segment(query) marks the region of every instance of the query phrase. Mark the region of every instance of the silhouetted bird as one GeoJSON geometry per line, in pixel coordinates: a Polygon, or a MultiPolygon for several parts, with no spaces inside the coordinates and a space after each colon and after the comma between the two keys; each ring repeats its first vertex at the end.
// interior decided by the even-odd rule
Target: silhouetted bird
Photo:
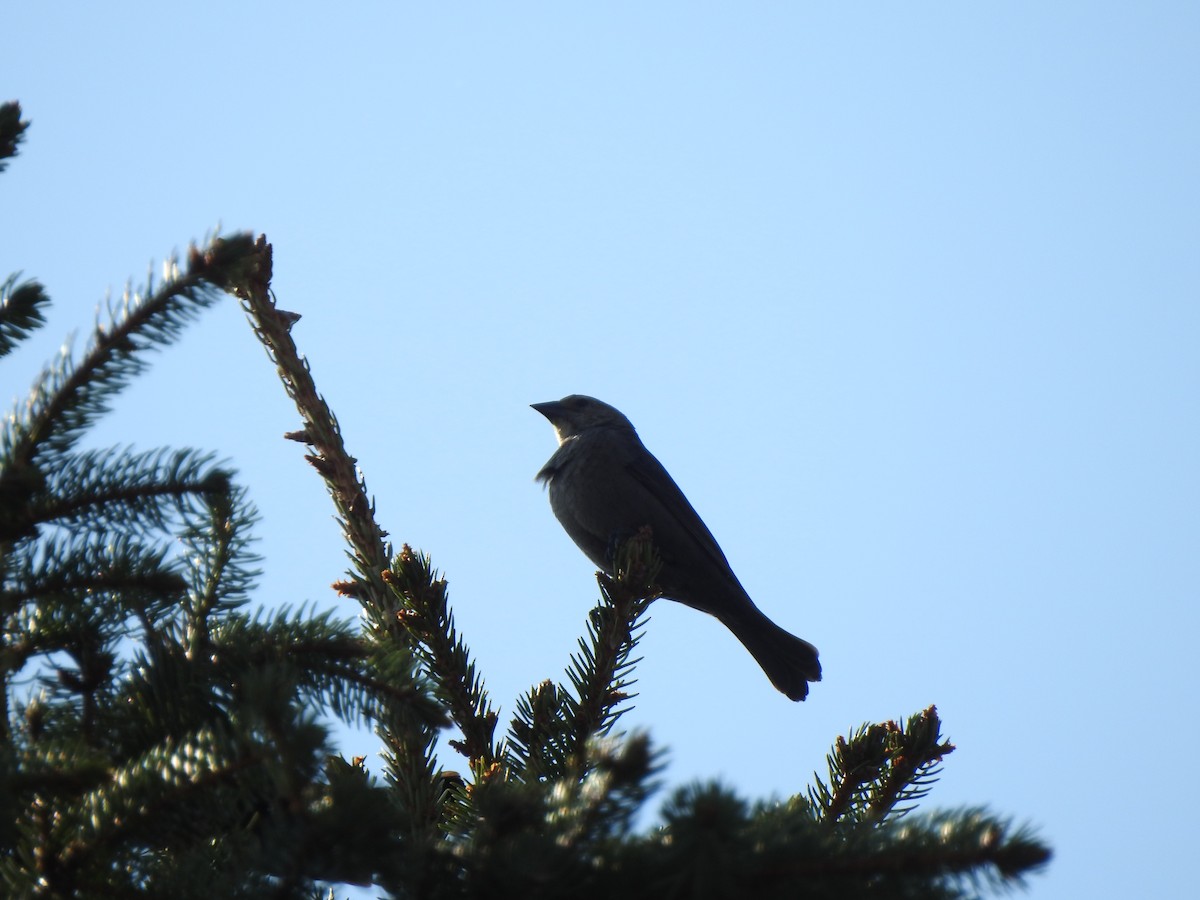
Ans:
{"type": "Polygon", "coordinates": [[[816,647],[782,629],[757,608],[738,581],[715,539],[662,465],[643,445],[629,420],[615,408],[588,396],[572,395],[559,400],[531,405],[554,425],[560,444],[536,478],[547,484],[553,512],[573,540],[595,565],[612,575],[612,553],[617,543],[649,525],[663,564],[657,582],[664,596],[713,615],[729,629],[754,657],[776,688],[793,700],[805,699],[809,683],[822,679],[816,647]]]}

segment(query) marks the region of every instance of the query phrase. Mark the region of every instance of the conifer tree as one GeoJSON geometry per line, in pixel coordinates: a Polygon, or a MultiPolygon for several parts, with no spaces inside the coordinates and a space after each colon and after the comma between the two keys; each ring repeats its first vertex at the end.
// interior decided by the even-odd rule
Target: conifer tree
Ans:
{"type": "MultiPolygon", "coordinates": [[[[647,736],[616,728],[632,699],[636,647],[655,588],[657,564],[652,533],[639,533],[619,549],[614,576],[597,575],[600,595],[561,682],[544,681],[521,696],[504,731],[448,603],[447,585],[426,556],[405,545],[394,553],[338,426],[289,334],[298,317],[277,308],[270,292],[271,248],[264,238],[239,235],[213,240],[109,311],[78,358],[66,352],[40,373],[26,402],[5,421],[0,440],[0,663],[5,705],[0,735],[0,892],[10,897],[335,897],[338,884],[362,884],[390,897],[957,897],[1020,883],[1049,859],[1049,849],[1029,831],[981,809],[926,813],[915,811],[951,751],[932,706],[902,723],[866,725],[837,740],[827,760],[828,776],[784,803],[749,802],[716,783],[685,786],[666,799],[659,824],[639,832],[634,819],[658,783],[660,757],[647,736]],[[254,604],[253,507],[227,468],[198,450],[84,449],[82,439],[116,393],[145,370],[147,351],[169,345],[190,321],[228,292],[240,298],[303,424],[290,434],[329,489],[354,566],[336,588],[362,605],[362,625],[293,608],[270,614],[254,604]],[[382,770],[338,756],[328,732],[333,719],[371,724],[384,746],[382,770]],[[437,738],[447,728],[457,770],[443,767],[437,738]]],[[[0,307],[0,357],[41,326],[48,295],[38,282],[8,278],[0,307]]],[[[0,105],[0,166],[15,153],[26,128],[17,104],[0,105]]]]}

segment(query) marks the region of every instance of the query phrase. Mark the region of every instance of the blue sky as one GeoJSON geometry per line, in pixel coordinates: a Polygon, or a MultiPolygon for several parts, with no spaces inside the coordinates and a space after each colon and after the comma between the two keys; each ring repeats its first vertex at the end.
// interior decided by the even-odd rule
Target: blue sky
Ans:
{"type": "MultiPolygon", "coordinates": [[[[19,397],[67,332],[85,333],[104,294],[211,229],[264,231],[275,245],[279,304],[304,316],[293,332],[341,423],[393,538],[427,551],[449,579],[456,617],[505,716],[528,685],[560,675],[596,593],[591,566],[560,530],[533,475],[554,449],[553,431],[527,404],[579,391],[623,409],[708,523],[751,595],[774,619],[819,646],[827,676],[803,705],[788,704],[716,622],[671,603],[657,604],[643,644],[637,707],[626,719],[668,749],[667,784],[716,775],[753,798],[802,791],[835,737],[864,721],[903,717],[936,702],[957,748],[926,806],[984,805],[1038,825],[1058,854],[1031,896],[1184,896],[1190,888],[1198,790],[1185,774],[1197,743],[1200,456],[1200,7],[1188,3],[768,4],[445,5],[215,4],[171,10],[159,4],[5,8],[0,83],[33,122],[23,154],[0,180],[0,270],[40,278],[56,300],[48,329],[4,367],[3,399],[19,397]]],[[[280,439],[297,419],[233,301],[207,315],[124,397],[93,438],[98,443],[202,446],[232,460],[261,510],[262,601],[353,609],[327,588],[346,568],[331,506],[297,446],[280,439]]],[[[345,735],[346,755],[373,752],[370,735],[345,735]]]]}

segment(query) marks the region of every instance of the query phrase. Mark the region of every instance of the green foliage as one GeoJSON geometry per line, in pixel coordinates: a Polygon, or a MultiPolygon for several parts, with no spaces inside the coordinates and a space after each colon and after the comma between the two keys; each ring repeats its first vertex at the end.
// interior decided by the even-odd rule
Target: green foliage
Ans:
{"type": "Polygon", "coordinates": [[[50,300],[38,282],[18,282],[18,275],[11,275],[0,286],[0,358],[11,352],[19,342],[45,322],[41,310],[50,300]]]}
{"type": "Polygon", "coordinates": [[[922,713],[911,717],[904,728],[893,722],[863,725],[847,738],[838,738],[828,758],[829,786],[817,777],[808,793],[809,800],[825,822],[852,827],[898,819],[912,810],[916,801],[927,794],[936,780],[943,757],[954,751],[954,745],[941,741],[939,720],[935,708],[931,707],[922,713]]]}
{"type": "MultiPolygon", "coordinates": [[[[635,824],[660,776],[660,757],[647,735],[616,732],[633,696],[635,653],[659,569],[651,533],[637,534],[619,550],[615,577],[598,576],[600,594],[562,682],[544,681],[519,699],[506,735],[496,739],[498,716],[450,609],[448,587],[428,558],[406,546],[394,554],[337,424],[289,336],[297,317],[276,308],[270,293],[271,250],[264,240],[238,235],[190,252],[185,272],[172,261],[162,282],[131,293],[97,325],[80,359],[67,352],[48,366],[0,432],[0,669],[4,688],[0,740],[0,893],[13,897],[317,897],[334,884],[368,884],[394,897],[954,897],[1014,885],[1047,861],[1050,851],[1029,832],[981,810],[915,813],[952,748],[932,707],[903,723],[865,725],[835,743],[825,780],[782,802],[752,803],[717,783],[678,787],[666,801],[658,826],[639,832],[635,824]],[[352,571],[337,589],[362,604],[361,624],[285,607],[272,613],[251,606],[258,563],[252,548],[253,508],[228,469],[199,451],[80,447],[84,436],[118,391],[145,370],[147,351],[164,347],[225,291],[240,297],[304,422],[294,438],[328,487],[349,547],[352,571]],[[329,747],[329,717],[373,725],[385,751],[379,779],[329,747]],[[446,746],[466,759],[466,775],[440,765],[438,736],[449,726],[455,733],[446,746]]],[[[42,323],[43,290],[11,278],[4,284],[0,357],[42,323]]],[[[0,107],[0,157],[12,156],[25,126],[15,105],[0,107]]]]}
{"type": "MultiPolygon", "coordinates": [[[[90,425],[107,412],[114,394],[146,370],[148,352],[168,346],[194,317],[228,291],[258,284],[270,259],[249,236],[234,236],[190,252],[186,271],[172,259],[161,282],[127,294],[96,326],[79,358],[66,351],[44,369],[25,401],[7,417],[0,439],[0,671],[4,684],[4,713],[0,726],[0,892],[10,897],[187,896],[308,896],[319,881],[368,883],[397,868],[386,861],[404,826],[390,793],[363,770],[331,755],[328,716],[360,722],[401,706],[435,730],[442,714],[414,687],[400,691],[389,674],[411,662],[410,651],[371,646],[356,625],[303,611],[247,611],[257,572],[252,543],[253,508],[228,469],[198,451],[80,447],[90,425]]],[[[4,282],[0,345],[4,354],[42,324],[46,295],[38,284],[4,282]]],[[[0,112],[0,133],[14,116],[0,112]]]]}
{"type": "Polygon", "coordinates": [[[615,580],[598,574],[601,600],[588,617],[586,635],[578,640],[578,652],[572,655],[567,673],[570,687],[545,681],[517,700],[517,712],[510,726],[505,758],[510,775],[528,781],[583,778],[589,772],[588,742],[609,734],[627,706],[623,705],[635,695],[628,694],[637,660],[629,658],[641,635],[641,623],[652,600],[657,596],[655,578],[660,567],[654,552],[651,535],[648,530],[623,545],[617,555],[615,580]]]}
{"type": "Polygon", "coordinates": [[[0,172],[4,171],[7,165],[6,160],[17,155],[19,145],[29,124],[21,119],[21,109],[19,103],[11,102],[0,103],[0,172]]]}
{"type": "Polygon", "coordinates": [[[98,325],[81,362],[65,354],[41,375],[29,402],[12,414],[0,439],[0,486],[6,499],[0,518],[0,619],[3,623],[0,675],[5,681],[3,737],[5,823],[0,878],[8,896],[196,895],[197,887],[220,896],[254,896],[292,884],[297,891],[317,879],[370,881],[374,875],[381,836],[398,833],[392,805],[383,789],[331,756],[321,710],[354,721],[397,699],[392,684],[372,678],[364,664],[371,654],[357,629],[324,615],[243,613],[257,574],[249,536],[255,513],[229,472],[195,451],[79,450],[75,446],[118,388],[143,369],[142,354],[171,340],[199,308],[216,300],[219,282],[257,250],[248,238],[232,238],[195,255],[201,266],[130,298],[111,319],[98,325]],[[347,802],[375,813],[350,817],[347,802]]]}

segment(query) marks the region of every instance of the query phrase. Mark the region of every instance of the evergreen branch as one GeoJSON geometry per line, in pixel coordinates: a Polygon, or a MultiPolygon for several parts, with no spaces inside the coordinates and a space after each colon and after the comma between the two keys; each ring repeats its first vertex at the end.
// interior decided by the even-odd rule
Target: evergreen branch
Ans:
{"type": "Polygon", "coordinates": [[[249,529],[258,516],[242,489],[232,487],[226,478],[223,491],[213,491],[204,495],[205,507],[198,515],[191,515],[179,539],[186,551],[182,556],[189,575],[190,590],[185,605],[189,629],[189,652],[202,654],[208,651],[209,618],[215,611],[232,609],[246,602],[260,571],[252,566],[260,560],[248,550],[252,539],[249,529]]]}
{"type": "Polygon", "coordinates": [[[570,770],[571,723],[567,710],[567,697],[561,687],[547,680],[534,687],[525,695],[518,698],[514,718],[510,724],[506,744],[506,760],[508,769],[528,782],[565,777],[570,770]]]}
{"type": "Polygon", "coordinates": [[[92,896],[109,894],[98,885],[107,885],[112,873],[125,868],[117,862],[124,858],[132,862],[152,847],[179,846],[186,842],[204,844],[247,813],[269,780],[258,777],[259,790],[246,791],[250,783],[236,774],[262,761],[237,750],[235,740],[226,730],[206,726],[178,738],[169,738],[130,758],[116,760],[65,731],[55,740],[42,740],[25,751],[20,775],[11,785],[23,806],[20,838],[9,860],[0,864],[0,879],[12,886],[37,876],[43,896],[92,896]],[[244,790],[228,790],[236,784],[244,790]]]}
{"type": "Polygon", "coordinates": [[[570,848],[594,846],[601,840],[622,837],[629,833],[635,816],[657,784],[650,779],[660,770],[661,758],[653,751],[648,735],[636,734],[622,742],[606,739],[594,739],[588,745],[587,775],[580,779],[567,779],[549,793],[552,804],[548,818],[559,830],[558,843],[570,848]]]}
{"type": "Polygon", "coordinates": [[[955,747],[948,742],[940,742],[940,719],[934,705],[920,713],[909,717],[905,726],[899,728],[890,722],[889,759],[888,771],[870,801],[871,820],[880,821],[889,816],[900,818],[914,807],[899,805],[923,798],[931,789],[940,771],[940,764],[944,757],[954,751],[955,747]]]}
{"type": "Polygon", "coordinates": [[[462,741],[450,741],[450,745],[467,757],[472,771],[477,779],[485,776],[496,762],[499,752],[493,741],[497,717],[467,649],[457,633],[447,599],[447,583],[432,569],[428,556],[415,554],[406,543],[385,575],[385,580],[395,591],[403,606],[401,620],[415,638],[428,675],[462,735],[462,741]]]}
{"type": "Polygon", "coordinates": [[[15,415],[0,451],[0,496],[11,473],[36,465],[49,468],[63,456],[97,417],[108,411],[111,398],[149,365],[144,356],[147,350],[171,343],[200,311],[216,302],[225,283],[253,262],[254,247],[248,235],[236,235],[228,239],[215,239],[203,253],[191,251],[189,271],[182,275],[173,260],[166,264],[166,281],[156,289],[151,282],[143,295],[127,291],[120,310],[110,315],[108,323],[98,323],[81,360],[76,365],[66,350],[56,363],[42,373],[25,408],[15,415]]]}
{"type": "Polygon", "coordinates": [[[641,896],[658,897],[652,885],[639,879],[635,863],[639,842],[628,837],[634,816],[653,787],[648,780],[658,767],[646,736],[638,734],[621,743],[604,740],[589,744],[588,775],[544,781],[493,778],[471,787],[473,825],[455,846],[456,867],[464,885],[450,896],[466,897],[525,896],[577,898],[641,896]]]}
{"type": "Polygon", "coordinates": [[[158,885],[178,867],[179,856],[199,852],[211,861],[226,851],[242,856],[247,878],[264,871],[299,884],[345,870],[351,859],[360,874],[366,864],[349,844],[368,843],[377,854],[395,840],[394,815],[379,791],[340,792],[342,803],[357,802],[355,809],[330,810],[331,788],[318,782],[327,751],[327,732],[294,702],[295,667],[266,664],[252,669],[222,658],[218,649],[214,674],[230,667],[240,670],[231,682],[226,709],[212,709],[205,722],[175,738],[161,739],[116,764],[113,776],[80,797],[62,798],[57,804],[66,836],[54,858],[71,863],[71,851],[80,852],[72,869],[59,864],[56,874],[60,887],[72,881],[81,897],[102,893],[94,882],[115,859],[117,871],[128,872],[129,883],[158,885]],[[382,826],[383,836],[372,831],[382,826]]]}
{"type": "Polygon", "coordinates": [[[231,654],[227,657],[213,652],[207,657],[188,654],[186,645],[180,638],[180,627],[163,628],[146,640],[134,654],[126,676],[116,688],[112,702],[111,744],[114,759],[122,760],[145,753],[168,737],[181,739],[216,722],[225,723],[235,685],[254,675],[254,671],[231,654]]]}
{"type": "MultiPolygon", "coordinates": [[[[303,422],[303,430],[286,436],[306,444],[315,451],[306,457],[323,478],[334,502],[345,537],[351,549],[360,582],[357,597],[366,607],[385,610],[391,607],[391,593],[383,582],[383,573],[388,567],[392,556],[386,533],[374,520],[374,505],[367,493],[365,480],[358,476],[356,461],[347,451],[335,416],[318,392],[308,364],[300,355],[290,332],[300,315],[278,309],[269,291],[269,270],[266,281],[237,290],[257,336],[275,365],[287,395],[294,401],[303,422]]],[[[259,244],[269,261],[270,247],[260,237],[259,244]]]]}
{"type": "Polygon", "coordinates": [[[272,622],[214,629],[211,658],[196,659],[181,652],[160,654],[158,662],[135,667],[143,690],[116,697],[111,707],[122,714],[122,728],[93,772],[93,783],[79,782],[78,752],[55,752],[75,744],[67,720],[36,744],[38,766],[72,766],[76,779],[24,778],[21,791],[59,788],[67,792],[53,798],[54,824],[37,843],[54,863],[46,876],[66,894],[69,886],[80,896],[104,895],[105,860],[132,879],[122,884],[168,884],[188,853],[212,860],[227,852],[241,856],[244,879],[253,880],[258,872],[273,872],[304,885],[314,877],[362,876],[389,867],[383,857],[395,851],[397,813],[382,791],[358,783],[352,792],[318,783],[326,736],[301,710],[295,699],[321,687],[321,666],[310,665],[318,655],[334,661],[360,656],[364,643],[347,624],[323,619],[290,621],[282,614],[272,622]],[[142,741],[128,743],[130,710],[143,719],[142,741]],[[225,684],[224,700],[215,704],[211,688],[225,684]]]}
{"type": "Polygon", "coordinates": [[[165,529],[182,518],[194,517],[197,508],[207,495],[231,490],[231,474],[223,469],[212,467],[213,455],[190,450],[171,451],[163,449],[135,454],[117,447],[70,455],[48,476],[44,487],[30,504],[28,520],[20,523],[24,528],[47,524],[70,528],[75,531],[118,529],[141,533],[165,529]]]}
{"type": "Polygon", "coordinates": [[[273,759],[272,754],[243,745],[223,728],[206,727],[183,739],[168,741],[112,772],[109,782],[81,797],[71,814],[63,816],[56,842],[62,846],[51,867],[42,873],[49,883],[69,885],[81,877],[77,873],[91,864],[103,866],[104,853],[128,845],[178,848],[212,839],[215,824],[219,833],[251,814],[271,793],[269,778],[246,777],[273,759]]]}
{"type": "Polygon", "coordinates": [[[30,123],[21,119],[21,108],[18,102],[12,101],[0,103],[0,172],[4,171],[7,165],[5,160],[15,157],[18,153],[18,146],[24,138],[24,134],[30,123]]]}
{"type": "MultiPolygon", "coordinates": [[[[225,617],[213,627],[212,644],[221,662],[232,674],[243,669],[252,670],[268,666],[285,668],[292,672],[295,685],[300,695],[324,701],[339,716],[348,721],[365,716],[373,719],[381,698],[387,703],[420,702],[423,698],[411,689],[373,676],[364,662],[370,659],[373,649],[353,624],[335,619],[330,611],[311,617],[303,608],[294,614],[284,608],[269,622],[238,615],[225,617]]],[[[437,712],[434,706],[427,714],[436,718],[437,712]]]]}
{"type": "Polygon", "coordinates": [[[961,811],[946,811],[909,818],[902,824],[889,823],[885,828],[858,831],[840,850],[806,859],[780,862],[769,869],[770,875],[796,881],[823,878],[852,883],[857,880],[878,883],[879,878],[912,879],[917,886],[941,878],[946,886],[957,884],[964,888],[978,881],[991,880],[998,885],[1015,885],[1048,863],[1052,853],[1027,827],[1016,828],[978,808],[961,811]]]}
{"type": "MultiPolygon", "coordinates": [[[[313,448],[307,459],[326,482],[355,566],[353,581],[336,585],[342,593],[354,596],[364,608],[366,631],[373,650],[369,661],[376,678],[423,695],[427,694],[412,656],[413,641],[402,621],[403,611],[383,577],[391,562],[391,547],[374,516],[375,510],[363,478],[357,473],[356,460],[347,453],[336,417],[317,391],[308,363],[301,358],[289,331],[300,316],[277,308],[270,293],[270,246],[261,237],[257,245],[265,263],[252,278],[235,287],[257,336],[277,368],[284,389],[296,405],[303,424],[302,430],[286,435],[313,448]]],[[[433,751],[439,726],[428,713],[428,707],[410,702],[387,703],[377,712],[377,731],[385,743],[384,758],[396,801],[409,825],[402,867],[418,886],[430,878],[440,836],[438,828],[446,795],[433,751]]]]}
{"type": "Polygon", "coordinates": [[[941,760],[955,749],[952,744],[940,741],[940,721],[934,706],[910,718],[904,728],[893,721],[862,726],[846,738],[839,737],[828,758],[829,787],[817,776],[808,796],[824,822],[831,826],[846,821],[857,823],[882,821],[889,817],[900,818],[913,807],[899,806],[927,795],[937,777],[941,760]]]}
{"type": "Polygon", "coordinates": [[[588,642],[579,641],[580,655],[573,655],[568,673],[576,692],[571,718],[573,731],[573,755],[580,758],[587,742],[594,736],[606,736],[627,708],[621,705],[635,696],[626,690],[634,684],[633,670],[639,660],[629,658],[643,633],[638,630],[649,605],[659,595],[655,580],[661,564],[653,544],[652,532],[646,527],[619,548],[615,558],[615,575],[611,578],[599,572],[597,578],[604,601],[592,611],[588,624],[588,642]]]}
{"type": "Polygon", "coordinates": [[[125,753],[140,752],[147,739],[164,732],[178,734],[198,728],[215,717],[226,717],[248,682],[268,676],[287,685],[282,705],[300,701],[307,708],[327,707],[347,722],[364,715],[373,719],[382,707],[421,701],[390,681],[375,677],[365,664],[375,650],[350,623],[335,619],[331,612],[308,618],[303,608],[297,612],[284,609],[268,620],[229,612],[214,618],[207,639],[207,652],[201,655],[185,636],[166,630],[160,642],[137,656],[114,707],[137,710],[144,715],[122,738],[125,753]]]}
{"type": "Polygon", "coordinates": [[[325,788],[309,806],[308,815],[312,835],[303,858],[312,861],[306,868],[321,873],[322,880],[362,884],[382,881],[381,873],[390,873],[394,868],[396,842],[403,825],[387,792],[374,783],[362,765],[348,763],[338,757],[329,757],[324,764],[325,788]]]}
{"type": "Polygon", "coordinates": [[[698,890],[713,897],[813,897],[958,898],[974,894],[970,889],[988,881],[1000,889],[1016,885],[1047,862],[1051,851],[1026,828],[1018,828],[981,810],[953,811],[832,830],[813,816],[805,803],[795,798],[787,804],[759,805],[752,811],[730,790],[711,784],[685,787],[676,792],[663,809],[664,827],[631,841],[620,888],[628,884],[641,896],[687,896],[698,890]]]}
{"type": "MultiPolygon", "coordinates": [[[[340,592],[358,599],[368,617],[368,632],[381,648],[388,643],[408,650],[412,642],[401,620],[402,612],[392,591],[384,579],[391,562],[391,546],[374,517],[375,507],[367,492],[365,479],[358,476],[355,459],[348,454],[335,416],[318,392],[307,361],[302,358],[289,332],[300,316],[277,308],[269,288],[271,247],[261,237],[257,243],[266,263],[262,271],[265,277],[235,288],[257,336],[275,365],[285,391],[295,404],[304,424],[303,430],[286,436],[308,444],[315,452],[305,457],[323,478],[330,493],[356,568],[355,580],[334,585],[340,592]]],[[[403,663],[390,674],[404,679],[406,690],[416,690],[416,673],[403,663]]],[[[432,745],[433,733],[410,736],[402,742],[408,747],[432,745]]]]}
{"type": "Polygon", "coordinates": [[[19,750],[17,760],[20,767],[8,780],[7,786],[13,796],[25,798],[74,795],[94,789],[108,780],[111,775],[110,759],[88,746],[47,747],[36,742],[19,750]]]}
{"type": "Polygon", "coordinates": [[[0,591],[0,616],[20,615],[11,625],[10,639],[29,643],[43,653],[66,648],[62,641],[76,632],[80,622],[95,620],[108,636],[122,635],[125,618],[151,608],[163,608],[177,602],[186,586],[181,576],[167,563],[165,546],[151,547],[135,536],[117,535],[105,542],[88,539],[75,542],[45,541],[38,547],[20,547],[13,558],[15,572],[0,591]]]}
{"type": "Polygon", "coordinates": [[[0,357],[7,355],[20,342],[45,323],[43,307],[49,304],[50,299],[41,284],[35,281],[17,282],[17,275],[10,275],[0,286],[0,357]]]}
{"type": "Polygon", "coordinates": [[[518,700],[517,711],[510,725],[507,758],[510,769],[525,779],[583,777],[588,772],[587,742],[608,734],[625,710],[621,705],[633,696],[627,690],[634,682],[632,671],[638,660],[629,658],[641,635],[639,629],[648,606],[658,594],[655,581],[660,564],[648,527],[623,544],[616,553],[615,577],[597,574],[602,599],[589,616],[586,639],[579,639],[579,652],[572,654],[567,674],[574,692],[546,681],[518,700]]]}
{"type": "MultiPolygon", "coordinates": [[[[367,615],[367,631],[375,645],[371,658],[387,668],[387,675],[406,698],[420,693],[416,672],[408,658],[413,644],[403,618],[406,613],[384,578],[391,564],[391,546],[374,516],[375,508],[353,458],[346,449],[336,417],[317,390],[308,362],[301,357],[289,332],[300,316],[277,308],[269,288],[271,247],[261,237],[257,245],[266,263],[258,273],[258,278],[235,287],[257,336],[275,365],[287,395],[293,400],[302,419],[303,429],[286,437],[306,443],[314,452],[305,457],[323,478],[330,493],[355,564],[354,580],[334,585],[341,593],[357,598],[367,615]]],[[[429,714],[427,706],[420,723],[410,718],[411,709],[396,709],[386,718],[421,732],[384,738],[392,741],[397,760],[405,754],[424,753],[433,746],[437,718],[429,714]]],[[[412,759],[405,778],[414,778],[416,772],[434,773],[434,759],[412,759]]]]}
{"type": "Polygon", "coordinates": [[[378,732],[384,741],[385,775],[393,801],[400,814],[403,824],[396,855],[396,862],[401,874],[381,884],[395,894],[416,897],[433,896],[435,886],[444,882],[442,824],[447,818],[449,796],[442,773],[438,771],[434,754],[435,730],[422,731],[411,726],[408,717],[397,717],[394,705],[378,718],[378,732]],[[425,743],[416,743],[414,738],[426,737],[425,743]]]}

